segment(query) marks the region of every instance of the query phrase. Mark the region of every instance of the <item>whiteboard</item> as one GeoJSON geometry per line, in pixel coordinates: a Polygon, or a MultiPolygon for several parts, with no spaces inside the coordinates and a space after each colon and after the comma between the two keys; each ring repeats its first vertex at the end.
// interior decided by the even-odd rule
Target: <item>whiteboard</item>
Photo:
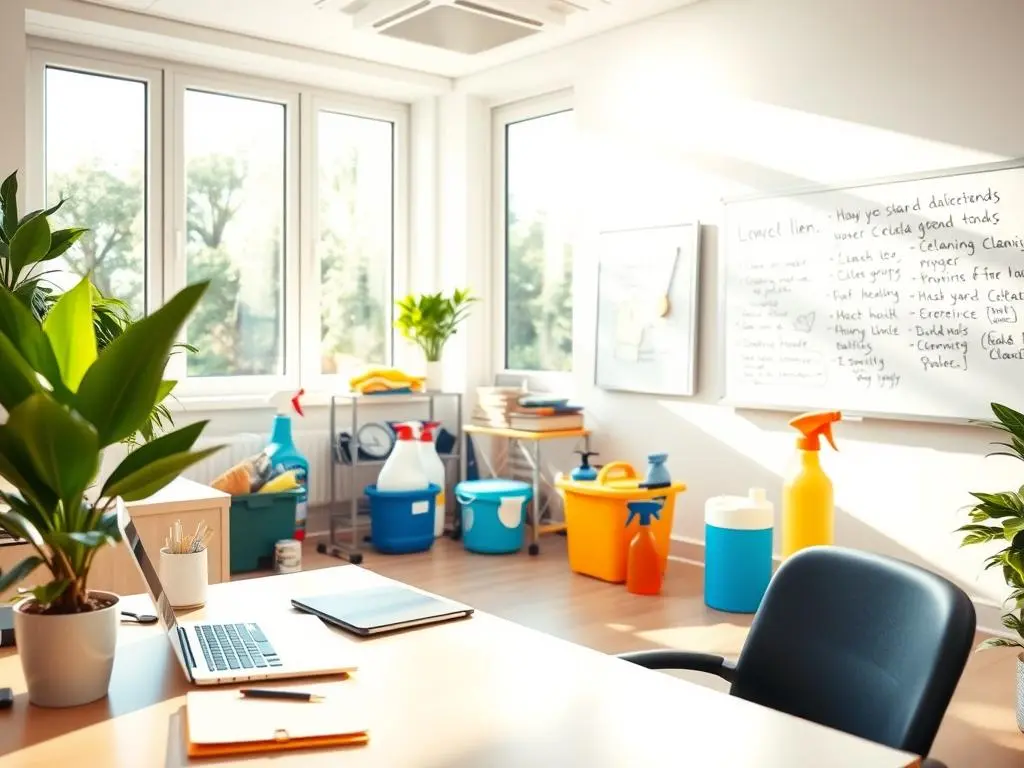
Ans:
{"type": "Polygon", "coordinates": [[[606,389],[672,396],[689,396],[695,393],[699,279],[699,224],[694,222],[677,225],[601,232],[598,267],[598,300],[596,332],[595,379],[596,386],[606,389]]]}
{"type": "Polygon", "coordinates": [[[726,202],[721,282],[725,400],[736,405],[788,409],[840,408],[852,413],[915,419],[963,420],[991,418],[990,401],[1022,405],[1024,386],[1024,160],[845,187],[726,202]]]}

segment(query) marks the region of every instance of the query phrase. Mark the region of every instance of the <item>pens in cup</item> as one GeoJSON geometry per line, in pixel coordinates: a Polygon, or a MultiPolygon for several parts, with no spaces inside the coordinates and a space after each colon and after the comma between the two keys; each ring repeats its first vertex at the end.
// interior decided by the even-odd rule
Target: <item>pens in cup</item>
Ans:
{"type": "Polygon", "coordinates": [[[240,693],[243,698],[256,698],[310,702],[318,702],[323,700],[325,696],[306,692],[282,690],[270,689],[241,689],[240,693]]]}

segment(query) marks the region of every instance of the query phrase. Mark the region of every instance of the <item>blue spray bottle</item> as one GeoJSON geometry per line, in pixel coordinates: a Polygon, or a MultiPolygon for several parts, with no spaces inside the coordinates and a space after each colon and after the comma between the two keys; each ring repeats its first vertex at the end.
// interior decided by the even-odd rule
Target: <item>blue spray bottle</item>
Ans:
{"type": "Polygon", "coordinates": [[[274,420],[269,443],[265,451],[270,460],[275,475],[285,471],[294,470],[301,489],[297,498],[295,540],[304,540],[308,508],[308,484],[309,464],[307,459],[295,446],[292,433],[292,411],[304,417],[300,399],[304,394],[303,388],[292,396],[287,393],[279,393],[270,400],[279,408],[274,420]]]}
{"type": "Polygon", "coordinates": [[[596,480],[598,473],[596,469],[590,465],[589,461],[590,457],[599,455],[597,452],[591,451],[578,450],[573,452],[579,454],[581,458],[581,465],[573,470],[570,476],[573,481],[591,481],[596,480]]]}

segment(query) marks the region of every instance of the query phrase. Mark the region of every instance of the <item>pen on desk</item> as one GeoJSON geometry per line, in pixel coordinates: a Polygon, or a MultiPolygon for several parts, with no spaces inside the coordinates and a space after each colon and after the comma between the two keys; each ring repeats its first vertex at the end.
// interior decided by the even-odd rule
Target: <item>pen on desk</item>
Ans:
{"type": "Polygon", "coordinates": [[[240,692],[243,698],[258,698],[299,701],[308,702],[317,702],[321,701],[325,698],[320,695],[304,692],[269,689],[241,689],[240,692]]]}

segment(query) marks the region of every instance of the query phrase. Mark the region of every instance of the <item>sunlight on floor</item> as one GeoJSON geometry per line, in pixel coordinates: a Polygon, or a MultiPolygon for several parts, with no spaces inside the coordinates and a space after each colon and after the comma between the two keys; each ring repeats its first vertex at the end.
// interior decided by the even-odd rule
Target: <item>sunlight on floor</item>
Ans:
{"type": "Polygon", "coordinates": [[[708,626],[683,626],[648,630],[635,633],[636,637],[654,644],[684,650],[712,652],[732,657],[739,654],[747,634],[747,628],[725,623],[708,626]]]}

